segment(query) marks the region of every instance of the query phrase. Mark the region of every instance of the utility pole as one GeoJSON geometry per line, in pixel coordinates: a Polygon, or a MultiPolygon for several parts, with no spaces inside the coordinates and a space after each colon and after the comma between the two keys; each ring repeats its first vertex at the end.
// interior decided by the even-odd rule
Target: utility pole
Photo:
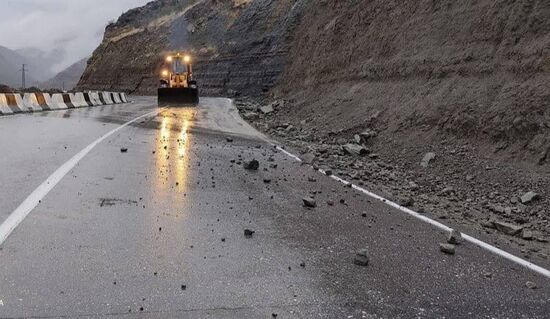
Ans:
{"type": "Polygon", "coordinates": [[[26,74],[25,74],[27,70],[26,69],[26,64],[22,64],[22,70],[21,68],[22,76],[22,89],[25,89],[26,87],[26,74]]]}

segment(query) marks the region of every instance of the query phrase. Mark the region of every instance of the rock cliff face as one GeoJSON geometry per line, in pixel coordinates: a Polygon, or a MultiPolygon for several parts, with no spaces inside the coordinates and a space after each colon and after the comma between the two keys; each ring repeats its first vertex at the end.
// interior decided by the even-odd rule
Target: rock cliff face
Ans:
{"type": "Polygon", "coordinates": [[[188,50],[196,57],[195,70],[203,95],[259,95],[269,91],[269,96],[288,99],[287,107],[277,114],[279,120],[293,123],[308,119],[307,124],[320,135],[336,132],[350,136],[368,127],[389,138],[401,137],[404,143],[422,144],[428,139],[449,137],[480,142],[487,153],[500,152],[541,164],[550,162],[550,10],[550,2],[545,0],[415,1],[242,0],[157,0],[125,14],[115,23],[107,27],[104,40],[91,59],[79,85],[81,89],[121,90],[138,94],[154,94],[165,51],[180,49],[188,50]]]}
{"type": "Polygon", "coordinates": [[[110,90],[121,90],[138,94],[155,94],[158,81],[158,75],[163,64],[165,53],[175,50],[184,50],[191,53],[195,60],[194,70],[203,94],[213,95],[258,94],[274,86],[276,80],[285,65],[285,54],[288,49],[288,38],[298,21],[299,5],[293,0],[233,0],[229,1],[201,0],[157,0],[143,7],[132,10],[122,15],[116,23],[109,25],[106,29],[104,40],[91,59],[79,85],[81,89],[92,88],[110,90]]]}

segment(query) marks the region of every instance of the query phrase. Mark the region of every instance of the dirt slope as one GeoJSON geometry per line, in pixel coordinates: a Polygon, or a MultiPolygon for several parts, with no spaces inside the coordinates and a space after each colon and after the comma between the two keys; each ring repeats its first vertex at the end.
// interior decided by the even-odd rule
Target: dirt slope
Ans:
{"type": "Polygon", "coordinates": [[[411,1],[381,1],[322,1],[308,10],[297,33],[286,71],[289,77],[296,80],[281,83],[280,95],[293,95],[297,100],[288,118],[306,118],[312,115],[310,125],[326,132],[336,128],[355,132],[372,124],[389,135],[409,136],[412,131],[442,134],[450,134],[455,137],[489,141],[498,144],[498,149],[516,153],[522,159],[543,163],[550,159],[547,155],[550,147],[550,113],[548,109],[550,97],[550,2],[546,1],[411,1]],[[368,123],[373,115],[378,115],[375,123],[368,123]]]}

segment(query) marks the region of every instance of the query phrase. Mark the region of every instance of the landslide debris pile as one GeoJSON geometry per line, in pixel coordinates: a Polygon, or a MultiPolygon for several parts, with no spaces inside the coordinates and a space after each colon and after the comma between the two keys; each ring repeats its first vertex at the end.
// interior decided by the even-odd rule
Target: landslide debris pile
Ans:
{"type": "Polygon", "coordinates": [[[304,162],[323,166],[327,171],[362,183],[405,206],[454,223],[480,226],[484,232],[508,235],[503,240],[525,245],[527,241],[538,241],[528,250],[546,259],[550,254],[546,239],[550,232],[550,69],[550,2],[545,0],[415,1],[241,0],[158,0],[124,14],[118,21],[107,27],[104,40],[91,59],[79,85],[83,89],[121,90],[138,94],[154,94],[164,54],[169,50],[182,49],[191,51],[195,58],[195,71],[203,95],[267,97],[270,103],[242,99],[240,107],[243,117],[271,135],[302,151],[304,162]],[[519,199],[532,191],[540,195],[536,200],[524,201],[519,199]]]}
{"type": "Polygon", "coordinates": [[[301,5],[293,0],[227,0],[223,1],[207,0],[158,0],[123,14],[118,21],[107,26],[103,41],[94,53],[78,86],[82,89],[98,89],[121,90],[137,94],[156,94],[158,79],[166,53],[175,50],[184,50],[191,53],[194,58],[194,71],[203,95],[258,95],[274,86],[279,75],[284,67],[289,44],[286,40],[297,23],[301,5]]]}

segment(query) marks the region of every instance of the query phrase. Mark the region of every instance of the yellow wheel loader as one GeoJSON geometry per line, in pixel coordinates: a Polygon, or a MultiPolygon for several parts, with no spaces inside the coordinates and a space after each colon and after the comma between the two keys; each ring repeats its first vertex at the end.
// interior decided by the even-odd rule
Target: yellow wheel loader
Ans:
{"type": "Polygon", "coordinates": [[[158,89],[158,102],[159,106],[182,106],[197,105],[199,102],[199,92],[196,81],[193,80],[193,76],[191,60],[191,56],[181,53],[178,53],[167,56],[166,59],[165,68],[161,71],[160,86],[158,89]]]}

